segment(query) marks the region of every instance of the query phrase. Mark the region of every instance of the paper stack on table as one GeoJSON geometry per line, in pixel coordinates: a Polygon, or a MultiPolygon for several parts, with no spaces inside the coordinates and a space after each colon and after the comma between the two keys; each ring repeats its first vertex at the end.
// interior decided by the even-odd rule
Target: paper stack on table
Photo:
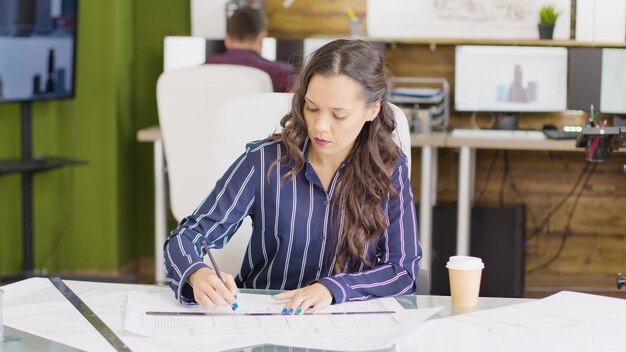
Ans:
{"type": "Polygon", "coordinates": [[[626,300],[615,298],[564,291],[540,300],[446,318],[428,321],[412,336],[400,343],[397,349],[409,351],[417,346],[424,351],[466,352],[501,351],[626,351],[624,340],[626,333],[626,300]]]}
{"type": "MultiPolygon", "coordinates": [[[[206,311],[200,307],[188,308],[179,306],[168,287],[71,281],[65,281],[68,287],[134,352],[147,351],[217,351],[237,349],[268,344],[306,348],[347,351],[358,351],[389,348],[441,308],[419,309],[404,309],[392,298],[355,303],[348,303],[329,307],[327,311],[372,310],[398,310],[396,314],[344,316],[298,316],[242,317],[223,317],[231,320],[232,324],[219,323],[220,329],[215,329],[215,320],[211,318],[188,322],[177,320],[141,321],[142,310],[177,311],[184,309],[192,311],[206,311]],[[190,329],[179,329],[189,323],[190,329]]],[[[33,278],[2,287],[5,292],[4,325],[85,351],[116,351],[85,318],[84,318],[46,278],[33,278]]],[[[270,296],[242,294],[237,299],[241,305],[240,313],[253,310],[280,311],[281,303],[271,301],[270,296]]]]}

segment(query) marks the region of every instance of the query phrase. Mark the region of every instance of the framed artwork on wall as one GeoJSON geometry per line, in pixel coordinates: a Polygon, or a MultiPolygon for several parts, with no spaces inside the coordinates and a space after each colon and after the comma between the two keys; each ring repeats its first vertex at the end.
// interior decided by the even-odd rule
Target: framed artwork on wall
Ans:
{"type": "Polygon", "coordinates": [[[368,0],[367,9],[367,27],[369,36],[377,38],[442,38],[465,39],[538,39],[539,8],[547,4],[553,4],[561,13],[556,23],[554,34],[554,39],[570,39],[570,0],[368,0]]]}

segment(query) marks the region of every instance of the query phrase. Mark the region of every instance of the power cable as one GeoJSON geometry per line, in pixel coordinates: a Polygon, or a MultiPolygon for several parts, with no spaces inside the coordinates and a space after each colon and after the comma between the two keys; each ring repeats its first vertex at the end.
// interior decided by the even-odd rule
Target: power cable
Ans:
{"type": "Polygon", "coordinates": [[[573,186],[570,190],[552,210],[548,214],[545,218],[535,230],[527,237],[526,241],[529,241],[541,233],[541,232],[554,214],[560,209],[573,194],[582,180],[584,176],[589,168],[590,163],[585,163],[585,165],[578,176],[573,186]]]}
{"type": "Polygon", "coordinates": [[[501,182],[500,192],[499,201],[500,207],[503,208],[504,206],[504,187],[507,179],[509,166],[508,165],[508,161],[507,152],[505,151],[504,165],[503,170],[501,182]]]}
{"type": "Polygon", "coordinates": [[[593,164],[590,171],[587,174],[587,176],[575,199],[574,203],[569,213],[565,228],[563,232],[561,237],[561,241],[558,249],[556,253],[549,260],[535,268],[526,271],[526,273],[531,273],[548,267],[558,259],[562,253],[566,242],[571,230],[570,226],[575,212],[581,196],[583,192],[587,186],[591,177],[594,173],[597,166],[597,164],[593,164]]]}
{"type": "Polygon", "coordinates": [[[482,200],[485,193],[491,177],[497,158],[498,151],[494,151],[492,159],[490,165],[488,169],[486,178],[484,182],[483,183],[481,191],[480,190],[479,195],[477,198],[477,202],[479,202],[482,200]]]}

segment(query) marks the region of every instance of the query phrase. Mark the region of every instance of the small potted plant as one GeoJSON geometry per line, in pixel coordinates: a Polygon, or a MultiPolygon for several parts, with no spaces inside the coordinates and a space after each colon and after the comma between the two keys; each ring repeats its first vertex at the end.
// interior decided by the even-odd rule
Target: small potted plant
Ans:
{"type": "Polygon", "coordinates": [[[539,22],[538,26],[539,30],[539,35],[540,39],[552,39],[555,23],[561,13],[554,5],[545,5],[541,7],[539,15],[539,22]]]}

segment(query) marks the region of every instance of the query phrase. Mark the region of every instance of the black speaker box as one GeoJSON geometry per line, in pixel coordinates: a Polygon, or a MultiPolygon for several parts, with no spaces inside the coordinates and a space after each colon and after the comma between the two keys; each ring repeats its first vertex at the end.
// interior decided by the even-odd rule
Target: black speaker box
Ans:
{"type": "MultiPolygon", "coordinates": [[[[524,262],[523,249],[525,234],[525,208],[522,204],[503,207],[495,207],[473,206],[471,213],[471,228],[470,255],[482,258],[485,265],[482,275],[480,293],[481,297],[521,297],[523,293],[524,281],[524,262]]],[[[456,254],[457,208],[456,204],[443,204],[433,207],[433,224],[431,282],[431,294],[438,295],[450,295],[449,280],[446,265],[449,257],[456,254]]]]}

